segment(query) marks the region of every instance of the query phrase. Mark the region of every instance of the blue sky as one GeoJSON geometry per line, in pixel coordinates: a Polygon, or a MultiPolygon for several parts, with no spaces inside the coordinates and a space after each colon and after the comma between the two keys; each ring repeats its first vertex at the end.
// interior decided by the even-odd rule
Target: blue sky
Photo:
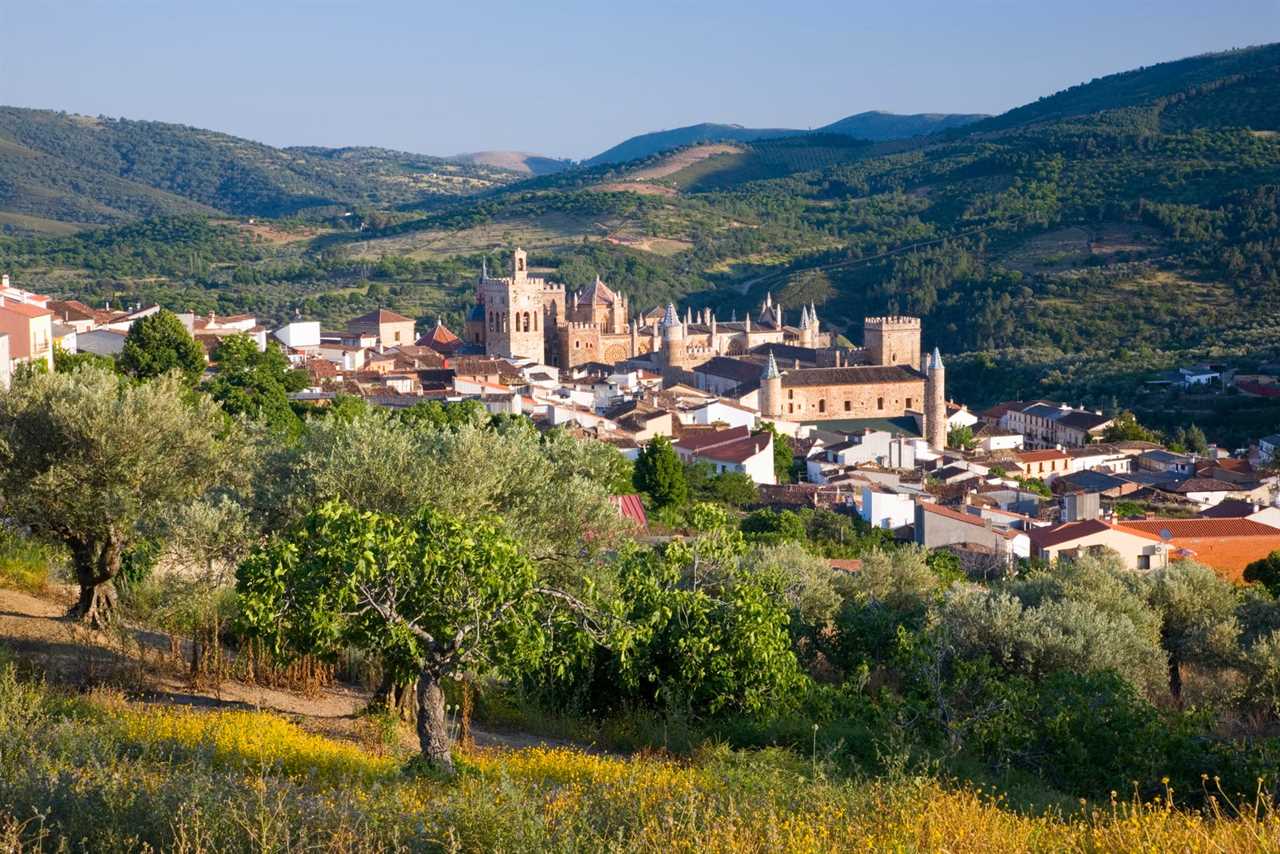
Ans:
{"type": "Polygon", "coordinates": [[[518,149],[559,156],[584,158],[636,133],[710,120],[757,126],[811,127],[871,108],[900,112],[998,112],[1100,75],[1207,51],[1280,40],[1280,0],[1001,2],[983,0],[777,3],[702,1],[461,3],[420,0],[253,0],[102,0],[0,0],[0,103],[187,123],[282,145],[379,145],[433,154],[489,149],[518,149]]]}

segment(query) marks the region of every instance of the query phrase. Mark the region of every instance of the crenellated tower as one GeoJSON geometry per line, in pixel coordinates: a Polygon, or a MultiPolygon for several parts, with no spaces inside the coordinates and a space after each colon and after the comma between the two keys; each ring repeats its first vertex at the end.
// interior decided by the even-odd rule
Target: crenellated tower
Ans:
{"type": "Polygon", "coordinates": [[[921,323],[919,318],[906,316],[867,317],[864,322],[864,345],[870,365],[902,365],[918,368],[921,364],[921,323]]]}
{"type": "Polygon", "coordinates": [[[483,275],[478,285],[479,299],[484,311],[486,355],[508,358],[527,358],[539,362],[545,362],[545,329],[544,302],[545,280],[528,275],[527,252],[517,247],[513,253],[511,275],[507,277],[493,278],[483,275]]]}

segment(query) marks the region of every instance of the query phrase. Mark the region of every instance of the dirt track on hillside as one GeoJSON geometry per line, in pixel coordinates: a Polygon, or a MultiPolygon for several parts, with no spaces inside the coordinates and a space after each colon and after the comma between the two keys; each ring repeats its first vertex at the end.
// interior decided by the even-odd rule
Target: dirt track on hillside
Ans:
{"type": "MultiPolygon", "coordinates": [[[[343,685],[326,688],[310,695],[227,679],[214,686],[194,685],[186,675],[185,662],[191,646],[165,634],[129,626],[110,633],[91,630],[63,617],[74,598],[68,590],[55,590],[42,597],[0,587],[0,648],[53,684],[81,691],[103,686],[122,690],[131,700],[149,704],[181,705],[199,709],[245,709],[269,711],[288,717],[306,729],[330,737],[360,741],[359,716],[370,700],[369,692],[343,685]]],[[[473,740],[478,747],[523,748],[541,745],[563,745],[567,742],[520,733],[496,732],[472,725],[473,740]]],[[[400,736],[405,749],[417,749],[416,739],[406,726],[400,736]]]]}

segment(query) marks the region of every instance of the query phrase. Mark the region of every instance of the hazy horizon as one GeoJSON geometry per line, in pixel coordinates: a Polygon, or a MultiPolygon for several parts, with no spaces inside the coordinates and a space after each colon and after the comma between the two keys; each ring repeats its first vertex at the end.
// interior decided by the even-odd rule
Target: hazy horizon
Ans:
{"type": "Polygon", "coordinates": [[[0,11],[0,104],[171,122],[221,131],[274,145],[375,146],[443,156],[486,150],[515,150],[582,160],[637,134],[707,122],[763,127],[816,127],[865,110],[905,113],[998,113],[1092,78],[1191,55],[1280,40],[1280,4],[1267,0],[1217,4],[1120,2],[1075,4],[1071,9],[1026,8],[1021,4],[982,1],[962,10],[941,2],[916,2],[893,9],[828,2],[793,4],[784,15],[751,3],[706,3],[697,8],[655,3],[638,10],[569,2],[553,11],[522,5],[490,4],[482,19],[453,7],[431,9],[399,0],[349,8],[346,4],[279,2],[264,10],[248,2],[223,2],[215,9],[179,9],[151,0],[105,4],[54,0],[0,11]]]}

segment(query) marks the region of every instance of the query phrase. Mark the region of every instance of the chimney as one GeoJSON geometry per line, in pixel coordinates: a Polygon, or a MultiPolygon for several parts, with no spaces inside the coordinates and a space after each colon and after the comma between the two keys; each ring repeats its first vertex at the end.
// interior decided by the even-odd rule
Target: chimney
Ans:
{"type": "Polygon", "coordinates": [[[0,287],[9,288],[10,286],[10,278],[9,274],[0,275],[0,287]]]}

